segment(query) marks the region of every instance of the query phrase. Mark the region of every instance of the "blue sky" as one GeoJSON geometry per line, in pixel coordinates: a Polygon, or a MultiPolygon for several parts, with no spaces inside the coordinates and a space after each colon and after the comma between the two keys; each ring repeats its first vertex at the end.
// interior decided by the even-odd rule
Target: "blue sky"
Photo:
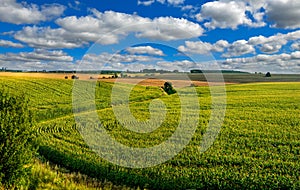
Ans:
{"type": "Polygon", "coordinates": [[[292,73],[300,73],[300,0],[222,0],[215,1],[183,0],[107,0],[101,1],[87,0],[83,1],[75,0],[55,1],[47,0],[43,1],[37,0],[26,1],[8,0],[0,0],[0,66],[9,69],[36,70],[72,70],[76,69],[85,70],[139,70],[147,68],[188,71],[197,68],[203,69],[214,68],[255,72],[292,73]]]}

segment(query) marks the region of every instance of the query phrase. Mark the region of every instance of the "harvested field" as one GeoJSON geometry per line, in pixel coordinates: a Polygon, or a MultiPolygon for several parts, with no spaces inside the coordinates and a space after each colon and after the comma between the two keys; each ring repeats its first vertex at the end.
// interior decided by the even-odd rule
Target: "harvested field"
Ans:
{"type": "MultiPolygon", "coordinates": [[[[0,76],[9,77],[24,77],[44,78],[61,79],[65,79],[66,75],[68,78],[69,79],[71,79],[72,75],[74,75],[75,74],[69,73],[50,73],[30,72],[0,72],[0,76]]],[[[88,80],[92,77],[93,78],[99,78],[99,75],[95,74],[76,74],[79,78],[80,79],[84,80],[88,80]]],[[[101,77],[105,77],[107,78],[113,76],[111,75],[101,75],[101,77]]]]}
{"type": "MultiPolygon", "coordinates": [[[[142,78],[138,77],[126,78],[112,78],[111,79],[112,75],[86,74],[76,74],[76,76],[78,76],[80,80],[96,80],[108,82],[116,82],[114,81],[130,84],[136,84],[144,86],[163,86],[166,81],[172,82],[175,88],[176,87],[183,87],[190,86],[193,84],[195,86],[208,86],[208,83],[205,81],[195,81],[197,80],[192,81],[182,80],[169,79],[164,80],[153,78],[142,78]]],[[[63,79],[67,76],[70,80],[73,74],[71,73],[41,73],[13,72],[0,72],[0,76],[7,77],[21,77],[29,78],[27,77],[42,78],[63,79]]],[[[219,85],[223,83],[219,83],[215,82],[216,83],[210,83],[210,85],[219,85]]],[[[228,84],[235,84],[233,83],[225,83],[228,84]]]]}
{"type": "MultiPolygon", "coordinates": [[[[115,81],[130,84],[137,84],[143,86],[163,86],[166,81],[164,80],[152,78],[148,78],[144,79],[140,78],[120,78],[116,79],[101,79],[98,81],[115,82],[115,81]]],[[[196,81],[178,80],[166,80],[170,82],[175,86],[173,87],[184,87],[193,85],[196,86],[208,86],[208,82],[204,81],[196,81]]],[[[217,83],[211,83],[214,85],[220,85],[223,83],[219,83],[215,82],[217,83]]],[[[234,84],[232,83],[225,83],[228,84],[234,84]]]]}

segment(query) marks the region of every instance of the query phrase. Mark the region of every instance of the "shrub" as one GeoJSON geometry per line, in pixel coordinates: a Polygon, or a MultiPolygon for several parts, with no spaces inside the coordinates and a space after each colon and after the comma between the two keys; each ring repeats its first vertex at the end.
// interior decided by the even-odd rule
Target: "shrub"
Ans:
{"type": "Polygon", "coordinates": [[[13,97],[5,93],[0,92],[0,159],[0,187],[3,186],[7,189],[12,189],[18,187],[26,182],[26,177],[30,171],[30,163],[32,163],[33,152],[34,154],[32,143],[33,135],[32,124],[33,126],[32,115],[28,108],[28,102],[23,96],[17,97],[13,97]]]}
{"type": "Polygon", "coordinates": [[[266,77],[271,77],[271,76],[270,72],[267,72],[265,76],[266,77]]]}
{"type": "Polygon", "coordinates": [[[79,77],[75,75],[71,75],[73,76],[70,78],[75,79],[79,79],[79,77]]]}
{"type": "Polygon", "coordinates": [[[169,95],[176,93],[176,91],[173,87],[171,82],[166,82],[165,81],[164,86],[163,88],[165,92],[169,95]]]}

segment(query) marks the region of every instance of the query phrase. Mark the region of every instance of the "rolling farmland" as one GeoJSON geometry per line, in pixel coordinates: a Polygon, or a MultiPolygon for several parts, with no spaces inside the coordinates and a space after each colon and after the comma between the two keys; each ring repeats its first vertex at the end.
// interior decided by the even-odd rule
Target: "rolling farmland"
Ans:
{"type": "MultiPolygon", "coordinates": [[[[13,94],[25,94],[30,100],[29,107],[35,114],[36,124],[34,128],[39,145],[38,154],[50,162],[74,172],[79,172],[102,181],[108,180],[117,185],[125,185],[132,188],[167,189],[194,189],[199,188],[208,189],[272,189],[276,188],[285,189],[300,189],[300,183],[300,86],[300,82],[274,82],[239,84],[226,85],[227,97],[227,106],[225,119],[218,137],[212,146],[203,155],[199,151],[200,143],[209,121],[211,102],[210,90],[207,86],[196,87],[200,104],[200,112],[197,130],[189,144],[176,156],[165,163],[152,167],[140,169],[127,168],[114,165],[101,158],[89,148],[78,131],[79,125],[75,122],[72,107],[72,95],[73,81],[64,79],[24,78],[12,76],[0,77],[0,87],[13,94]]],[[[117,141],[128,146],[139,147],[150,147],[161,143],[170,137],[176,128],[180,114],[180,101],[177,94],[169,95],[164,94],[158,86],[135,86],[130,95],[130,109],[134,116],[141,120],[149,119],[149,112],[148,108],[150,101],[157,98],[165,103],[167,111],[167,119],[162,124],[160,128],[149,134],[140,134],[124,129],[115,117],[110,102],[113,83],[101,81],[96,84],[95,98],[97,113],[104,127],[117,141]]],[[[129,88],[131,84],[123,84],[124,88],[129,88]]]]}

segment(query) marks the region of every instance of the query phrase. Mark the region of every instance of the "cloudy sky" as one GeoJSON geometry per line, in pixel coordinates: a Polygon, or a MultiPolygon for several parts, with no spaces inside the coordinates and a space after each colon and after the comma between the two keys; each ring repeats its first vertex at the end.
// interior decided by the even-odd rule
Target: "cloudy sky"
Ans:
{"type": "Polygon", "coordinates": [[[0,0],[0,68],[31,70],[71,70],[76,69],[91,70],[95,69],[100,70],[112,69],[119,70],[138,70],[148,68],[188,71],[197,68],[215,68],[209,66],[218,64],[218,68],[254,72],[300,73],[300,0],[292,0],[186,0],[103,0],[99,1],[91,0],[80,1],[76,0],[42,0],[21,1],[17,0],[0,0]]]}

